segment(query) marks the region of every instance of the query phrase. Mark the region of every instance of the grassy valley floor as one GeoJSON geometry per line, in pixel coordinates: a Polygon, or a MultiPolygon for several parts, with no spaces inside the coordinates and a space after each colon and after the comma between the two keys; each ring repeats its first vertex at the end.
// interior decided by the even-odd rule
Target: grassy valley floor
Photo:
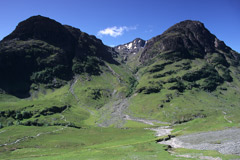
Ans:
{"type": "MultiPolygon", "coordinates": [[[[203,151],[188,149],[170,149],[170,151],[166,145],[156,143],[156,140],[166,137],[167,136],[157,137],[155,132],[145,128],[156,128],[159,126],[153,126],[133,121],[129,121],[126,124],[127,127],[121,128],[116,128],[108,127],[110,128],[91,127],[78,129],[70,127],[58,126],[60,127],[52,126],[46,127],[24,126],[14,126],[6,127],[0,130],[0,140],[1,144],[8,144],[0,147],[0,158],[3,159],[68,159],[113,159],[119,160],[126,159],[139,159],[143,160],[165,159],[203,159],[207,157],[211,159],[239,159],[240,156],[234,155],[223,155],[216,151],[203,151]],[[22,138],[26,138],[13,144],[10,143],[22,138]]],[[[197,119],[195,120],[181,125],[173,126],[174,130],[172,132],[173,135],[181,135],[185,133],[193,133],[192,125],[198,123],[202,124],[202,119],[197,119]]],[[[232,124],[233,126],[237,126],[237,124],[232,124]]],[[[195,131],[200,129],[195,129],[195,131]]]]}

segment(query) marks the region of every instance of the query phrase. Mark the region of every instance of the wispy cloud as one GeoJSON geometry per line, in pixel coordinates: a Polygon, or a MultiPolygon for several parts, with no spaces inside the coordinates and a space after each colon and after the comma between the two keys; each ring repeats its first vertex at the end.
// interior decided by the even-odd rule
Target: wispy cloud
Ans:
{"type": "Polygon", "coordinates": [[[137,26],[130,27],[124,26],[119,27],[115,26],[111,27],[109,27],[103,30],[100,30],[97,35],[100,37],[102,37],[104,35],[108,35],[112,37],[116,37],[120,36],[124,34],[124,32],[132,30],[136,30],[137,28],[137,26]]]}
{"type": "Polygon", "coordinates": [[[146,33],[150,33],[154,31],[153,30],[154,26],[152,25],[148,25],[146,30],[145,31],[146,33]]]}

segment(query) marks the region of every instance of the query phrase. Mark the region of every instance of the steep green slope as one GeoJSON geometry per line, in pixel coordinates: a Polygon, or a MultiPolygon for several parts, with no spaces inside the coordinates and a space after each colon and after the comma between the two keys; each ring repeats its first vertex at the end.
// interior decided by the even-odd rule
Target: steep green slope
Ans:
{"type": "Polygon", "coordinates": [[[238,114],[240,104],[238,99],[239,91],[239,68],[239,54],[235,52],[225,45],[224,42],[220,41],[206,29],[202,23],[195,21],[185,21],[175,25],[167,30],[161,35],[153,38],[149,40],[140,58],[141,64],[137,68],[138,71],[136,75],[139,79],[135,94],[131,99],[129,109],[133,116],[149,118],[176,123],[186,122],[198,118],[219,117],[223,117],[226,112],[230,120],[239,123],[238,114]]]}

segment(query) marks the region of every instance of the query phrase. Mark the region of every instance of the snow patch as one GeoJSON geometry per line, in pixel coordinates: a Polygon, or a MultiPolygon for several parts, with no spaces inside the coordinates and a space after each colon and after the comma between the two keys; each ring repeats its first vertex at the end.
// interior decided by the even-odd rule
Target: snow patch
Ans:
{"type": "Polygon", "coordinates": [[[132,47],[132,43],[129,43],[127,46],[128,49],[131,49],[132,47]]]}

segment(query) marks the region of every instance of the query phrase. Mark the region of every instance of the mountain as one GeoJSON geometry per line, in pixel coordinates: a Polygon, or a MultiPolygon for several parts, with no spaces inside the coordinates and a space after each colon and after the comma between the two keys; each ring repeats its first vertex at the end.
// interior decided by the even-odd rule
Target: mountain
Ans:
{"type": "MultiPolygon", "coordinates": [[[[190,71],[194,74],[187,73],[181,77],[181,80],[185,80],[189,82],[194,82],[202,78],[209,78],[215,73],[218,78],[214,79],[216,83],[220,83],[224,80],[231,82],[232,78],[230,72],[230,66],[239,66],[239,62],[240,58],[239,54],[234,51],[223,42],[218,39],[205,28],[203,24],[197,21],[192,21],[188,20],[179,23],[171,27],[161,35],[160,35],[149,40],[140,57],[139,61],[143,64],[155,59],[160,60],[165,60],[169,62],[159,67],[159,71],[164,68],[164,66],[169,64],[179,62],[177,61],[187,60],[191,63],[198,58],[206,63],[200,70],[196,71],[190,71]],[[201,76],[201,72],[202,73],[201,69],[205,71],[201,76]],[[209,73],[205,72],[209,71],[209,73]]],[[[215,88],[208,87],[206,88],[212,90],[215,88]]]]}
{"type": "MultiPolygon", "coordinates": [[[[183,154],[183,159],[189,155],[199,155],[214,159],[240,159],[235,155],[223,155],[217,152],[182,149],[171,149],[175,146],[166,146],[155,142],[166,141],[176,136],[194,133],[221,130],[226,135],[225,128],[231,128],[226,133],[239,130],[232,127],[239,128],[240,104],[239,98],[240,90],[240,55],[211,33],[201,22],[188,20],[175,24],[163,33],[146,41],[139,38],[135,39],[131,42],[111,48],[105,45],[97,38],[71,26],[65,25],[43,16],[33,16],[19,23],[14,31],[3,39],[0,44],[0,159],[11,159],[42,158],[43,154],[45,159],[97,159],[139,159],[179,159],[183,154]],[[157,135],[152,134],[156,131],[157,135]]],[[[209,139],[210,143],[218,148],[220,144],[225,144],[226,141],[209,139]]],[[[189,157],[197,160],[200,156],[193,157],[189,157]]],[[[233,136],[229,133],[228,138],[233,136]]]]}
{"type": "Polygon", "coordinates": [[[169,120],[173,122],[187,121],[199,117],[203,117],[212,115],[210,110],[218,106],[231,106],[239,106],[236,97],[239,92],[240,69],[239,65],[240,55],[229,47],[206,29],[203,23],[196,21],[187,20],[176,24],[171,27],[162,34],[152,38],[148,41],[140,55],[134,69],[138,78],[138,84],[135,90],[135,96],[131,98],[129,107],[130,111],[138,115],[138,117],[145,117],[160,118],[160,120],[169,120]],[[229,96],[234,97],[234,101],[224,100],[229,96]]]}
{"type": "Polygon", "coordinates": [[[40,16],[33,16],[26,20],[18,24],[18,25],[14,31],[0,42],[0,73],[1,77],[0,84],[0,88],[7,93],[20,97],[28,97],[32,84],[37,84],[33,86],[36,88],[39,83],[44,84],[49,88],[59,88],[74,77],[75,74],[88,73],[94,75],[101,73],[99,66],[105,64],[102,62],[117,63],[112,56],[112,49],[106,46],[98,39],[94,36],[91,36],[73,27],[61,24],[49,18],[40,16]]]}
{"type": "Polygon", "coordinates": [[[131,42],[121,45],[116,46],[114,47],[115,51],[119,53],[119,54],[124,58],[122,59],[126,61],[128,57],[132,55],[132,54],[134,55],[136,54],[143,49],[146,43],[146,41],[139,38],[137,38],[135,39],[131,42]]]}
{"type": "Polygon", "coordinates": [[[139,38],[137,38],[132,41],[128,43],[121,45],[115,46],[114,49],[119,55],[118,58],[119,56],[118,60],[126,64],[132,69],[139,63],[139,57],[145,46],[147,42],[148,41],[143,40],[139,38]]]}
{"type": "Polygon", "coordinates": [[[66,125],[66,122],[57,116],[67,110],[72,116],[71,127],[79,128],[84,125],[83,121],[91,117],[92,110],[96,111],[114,100],[124,98],[132,92],[130,85],[130,81],[133,77],[130,71],[126,67],[115,60],[117,53],[111,48],[103,44],[102,41],[93,36],[83,32],[78,29],[71,26],[61,24],[52,19],[41,16],[33,16],[19,23],[14,31],[3,39],[0,43],[0,127],[6,127],[8,123],[16,123],[27,126],[39,126],[48,125],[53,126],[66,125]],[[12,104],[6,106],[8,102],[12,104]]]}
{"type": "Polygon", "coordinates": [[[167,52],[178,52],[173,57],[171,53],[167,53],[160,56],[166,56],[166,58],[171,57],[172,59],[183,58],[203,58],[210,54],[217,52],[223,52],[222,54],[228,59],[233,60],[230,63],[238,65],[239,60],[239,56],[230,47],[226,46],[224,42],[219,40],[216,36],[210,33],[204,26],[204,24],[198,21],[193,21],[188,20],[178,23],[171,27],[162,34],[151,39],[146,46],[141,56],[140,61],[144,63],[146,61],[154,57],[160,53],[167,52]]]}

